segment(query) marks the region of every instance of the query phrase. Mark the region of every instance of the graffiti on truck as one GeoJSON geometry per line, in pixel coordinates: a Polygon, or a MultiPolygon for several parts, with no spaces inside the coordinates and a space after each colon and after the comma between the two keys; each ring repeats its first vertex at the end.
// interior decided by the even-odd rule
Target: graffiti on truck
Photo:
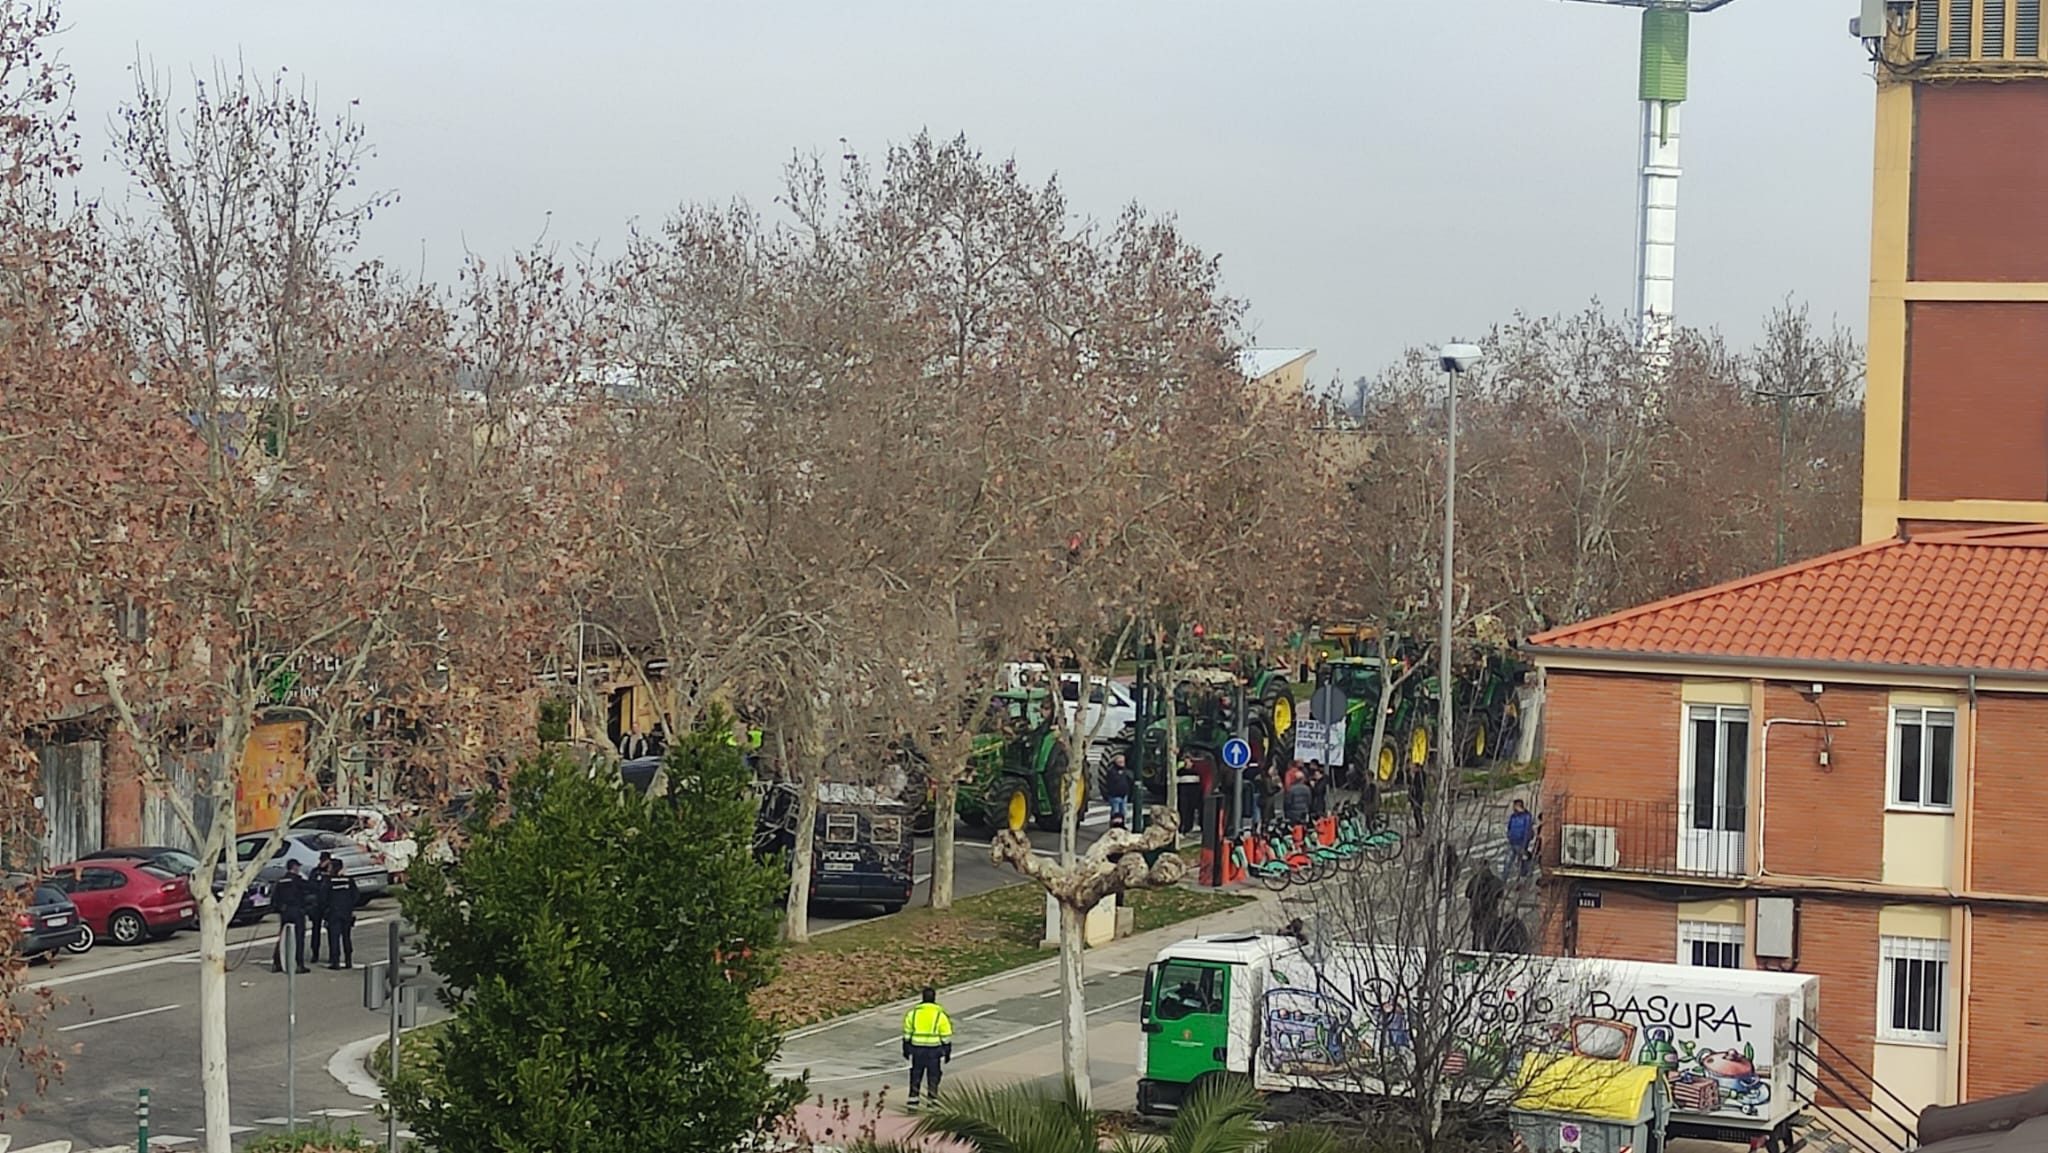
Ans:
{"type": "Polygon", "coordinates": [[[1314,1077],[1333,1075],[1350,1067],[1364,1052],[1352,1024],[1354,1019],[1348,1006],[1328,995],[1303,989],[1280,987],[1264,994],[1261,1014],[1263,1030],[1263,1059],[1269,1071],[1295,1076],[1314,1077]]]}
{"type": "Polygon", "coordinates": [[[1668,1084],[1673,1107],[1688,1113],[1755,1117],[1772,1101],[1772,1054],[1757,1052],[1757,1039],[1784,1035],[1784,1021],[1768,1033],[1772,1003],[1740,998],[1720,1000],[1659,995],[1618,996],[1605,989],[1594,989],[1584,998],[1583,1013],[1572,1017],[1569,1034],[1573,1050],[1583,1056],[1627,1060],[1659,1069],[1668,1084]]]}
{"type": "Polygon", "coordinates": [[[1690,1114],[1752,1119],[1766,1112],[1773,1099],[1774,1066],[1791,1060],[1788,1053],[1773,1051],[1789,1033],[1783,999],[1583,987],[1571,992],[1506,987],[1488,988],[1471,979],[1459,1016],[1459,1037],[1420,1043],[1415,1008],[1394,981],[1376,974],[1341,985],[1297,986],[1283,982],[1262,994],[1258,1016],[1261,1064],[1272,1074],[1318,1081],[1406,1081],[1412,1077],[1418,1047],[1442,1051],[1442,1074],[1484,1087],[1510,1075],[1524,1049],[1567,1049],[1583,1057],[1630,1062],[1657,1068],[1667,1083],[1674,1109],[1690,1114]]]}

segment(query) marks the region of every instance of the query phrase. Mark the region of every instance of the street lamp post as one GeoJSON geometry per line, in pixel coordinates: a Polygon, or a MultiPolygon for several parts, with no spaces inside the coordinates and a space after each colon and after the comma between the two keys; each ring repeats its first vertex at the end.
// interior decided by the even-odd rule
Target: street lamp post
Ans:
{"type": "Polygon", "coordinates": [[[1457,468],[1457,399],[1459,378],[1481,359],[1481,350],[1473,344],[1454,342],[1441,347],[1439,359],[1447,380],[1447,427],[1443,549],[1440,577],[1440,626],[1438,664],[1439,717],[1438,730],[1439,798],[1444,796],[1452,777],[1454,758],[1452,752],[1453,726],[1452,636],[1454,607],[1455,503],[1457,468]]]}

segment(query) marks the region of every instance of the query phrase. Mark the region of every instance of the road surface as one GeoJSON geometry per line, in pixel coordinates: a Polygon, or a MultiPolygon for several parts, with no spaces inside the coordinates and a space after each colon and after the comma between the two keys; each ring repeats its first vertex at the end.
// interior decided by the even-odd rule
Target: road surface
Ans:
{"type": "MultiPolygon", "coordinates": [[[[97,947],[88,955],[30,967],[26,979],[63,999],[45,1023],[47,1042],[69,1052],[64,1077],[41,1099],[32,1098],[18,1075],[10,1081],[8,1106],[26,1106],[26,1117],[0,1120],[0,1129],[17,1149],[50,1140],[71,1140],[76,1150],[135,1143],[137,1090],[151,1090],[153,1147],[177,1149],[195,1145],[203,1133],[198,1041],[196,934],[181,933],[172,938],[132,948],[97,947]]],[[[301,1119],[323,1110],[339,1131],[352,1126],[381,1137],[384,1128],[369,1102],[352,1096],[326,1070],[337,1049],[384,1031],[387,1017],[362,1008],[363,964],[385,958],[385,924],[397,911],[396,901],[386,897],[363,910],[355,931],[357,969],[335,972],[322,967],[296,977],[297,1033],[291,1066],[296,1072],[296,1108],[301,1119]]],[[[230,931],[229,1031],[234,1137],[281,1128],[286,1108],[286,978],[269,971],[269,955],[275,921],[230,931]]]]}

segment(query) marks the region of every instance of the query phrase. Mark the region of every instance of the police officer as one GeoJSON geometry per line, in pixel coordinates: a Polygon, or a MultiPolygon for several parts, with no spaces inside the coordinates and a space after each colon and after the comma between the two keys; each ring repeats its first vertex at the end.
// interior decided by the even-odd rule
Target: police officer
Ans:
{"type": "Polygon", "coordinates": [[[290,957],[295,960],[298,973],[310,972],[305,954],[306,940],[307,884],[301,873],[300,861],[293,859],[287,862],[285,875],[273,887],[273,903],[280,917],[279,941],[273,952],[272,972],[282,972],[284,967],[283,951],[289,941],[290,957]]]}
{"type": "MultiPolygon", "coordinates": [[[[323,930],[327,924],[328,893],[326,883],[329,868],[333,861],[332,852],[322,850],[310,877],[305,879],[305,910],[309,925],[309,962],[319,962],[323,930]]],[[[330,939],[329,946],[331,952],[335,945],[330,939]]]]}
{"type": "Polygon", "coordinates": [[[949,1016],[937,1002],[935,988],[927,986],[923,989],[920,1003],[904,1015],[902,1053],[911,1066],[908,1103],[913,1109],[918,1105],[922,1085],[928,1080],[930,1096],[936,1096],[940,1087],[942,1062],[950,1062],[951,1054],[952,1023],[949,1016]]]}
{"type": "Polygon", "coordinates": [[[329,969],[352,968],[352,930],[359,893],[356,881],[344,873],[342,864],[337,860],[330,860],[323,886],[327,895],[326,913],[329,938],[329,969]]]}

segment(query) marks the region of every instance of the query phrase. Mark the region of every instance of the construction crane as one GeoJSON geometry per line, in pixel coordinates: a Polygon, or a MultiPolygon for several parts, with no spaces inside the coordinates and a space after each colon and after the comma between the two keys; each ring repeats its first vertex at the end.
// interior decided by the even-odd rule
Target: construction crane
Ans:
{"type": "Polygon", "coordinates": [[[1723,7],[1734,0],[1579,0],[1583,2],[1643,9],[1639,85],[1642,120],[1638,206],[1635,308],[1642,348],[1652,363],[1663,363],[1673,325],[1675,293],[1676,223],[1680,169],[1680,105],[1687,97],[1689,27],[1691,16],[1723,7]]]}

